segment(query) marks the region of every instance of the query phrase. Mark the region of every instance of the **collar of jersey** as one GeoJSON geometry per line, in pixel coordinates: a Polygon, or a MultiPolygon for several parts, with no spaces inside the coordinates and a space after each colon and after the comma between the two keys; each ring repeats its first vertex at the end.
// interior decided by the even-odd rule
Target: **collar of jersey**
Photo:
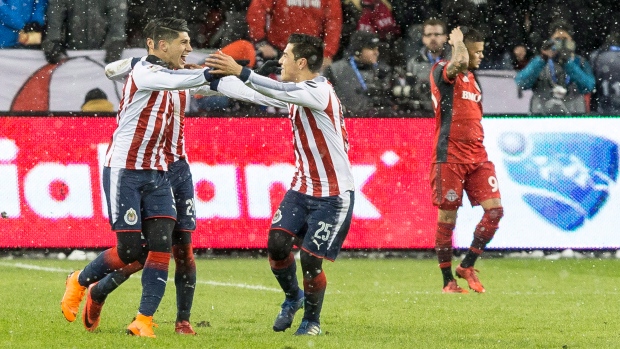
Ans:
{"type": "Polygon", "coordinates": [[[145,60],[150,63],[157,65],[164,66],[162,67],[168,68],[168,64],[166,63],[158,57],[154,55],[148,55],[145,60]]]}

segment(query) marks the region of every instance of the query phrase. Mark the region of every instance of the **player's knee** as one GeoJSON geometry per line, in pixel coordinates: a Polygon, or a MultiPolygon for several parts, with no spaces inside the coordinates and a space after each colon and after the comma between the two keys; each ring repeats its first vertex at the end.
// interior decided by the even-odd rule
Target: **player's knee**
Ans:
{"type": "Polygon", "coordinates": [[[155,252],[165,252],[170,253],[172,244],[172,233],[175,223],[174,219],[153,219],[145,220],[143,224],[143,229],[148,242],[149,250],[155,252]]]}
{"type": "Polygon", "coordinates": [[[123,263],[128,264],[137,261],[145,260],[146,253],[143,249],[142,245],[138,244],[133,246],[125,246],[117,248],[119,258],[123,263]]]}
{"type": "Polygon", "coordinates": [[[303,274],[304,279],[312,279],[316,277],[321,274],[322,270],[322,265],[323,259],[314,256],[302,250],[300,253],[300,257],[303,274]]]}
{"type": "Polygon", "coordinates": [[[503,211],[503,207],[493,207],[495,208],[486,209],[484,213],[483,220],[485,220],[494,226],[498,226],[499,222],[503,216],[504,215],[503,211]]]}
{"type": "Polygon", "coordinates": [[[268,253],[270,258],[274,260],[282,260],[287,258],[292,250],[293,238],[292,236],[281,230],[273,229],[269,231],[268,244],[268,253]]]}

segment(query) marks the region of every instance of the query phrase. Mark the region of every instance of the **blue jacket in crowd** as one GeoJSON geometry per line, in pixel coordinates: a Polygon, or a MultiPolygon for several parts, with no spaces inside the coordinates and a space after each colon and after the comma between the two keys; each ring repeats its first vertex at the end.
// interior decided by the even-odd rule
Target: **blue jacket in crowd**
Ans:
{"type": "Polygon", "coordinates": [[[531,89],[533,94],[530,106],[530,113],[540,115],[569,114],[582,114],[586,112],[586,104],[584,95],[593,91],[595,87],[595,78],[590,63],[582,57],[577,55],[562,65],[557,63],[550,59],[545,61],[539,54],[531,60],[524,69],[517,73],[515,81],[519,88],[526,90],[531,89]],[[557,88],[564,88],[563,96],[558,96],[557,88]]]}
{"type": "Polygon", "coordinates": [[[27,24],[36,23],[42,26],[45,24],[45,13],[47,5],[47,0],[0,0],[0,48],[4,48],[19,47],[18,34],[27,24]]]}

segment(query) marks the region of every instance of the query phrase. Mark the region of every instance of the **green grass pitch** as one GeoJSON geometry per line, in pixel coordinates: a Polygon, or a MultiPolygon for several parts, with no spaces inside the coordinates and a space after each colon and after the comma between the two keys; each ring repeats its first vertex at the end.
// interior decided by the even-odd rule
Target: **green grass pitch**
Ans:
{"type": "Polygon", "coordinates": [[[194,337],[180,336],[173,333],[175,313],[174,283],[169,281],[164,299],[155,317],[157,339],[138,338],[125,335],[125,328],[136,313],[140,297],[140,279],[137,274],[109,297],[104,307],[100,327],[95,333],[86,332],[81,323],[81,315],[75,323],[68,323],[62,316],[59,305],[64,289],[64,280],[69,270],[82,268],[88,262],[44,259],[0,259],[0,348],[268,348],[272,349],[331,348],[377,349],[388,348],[620,348],[619,328],[620,260],[591,258],[558,260],[494,258],[479,260],[480,278],[487,290],[487,294],[446,295],[441,293],[441,277],[435,259],[342,259],[325,265],[328,283],[322,317],[323,336],[315,337],[294,337],[293,332],[301,320],[301,313],[297,315],[292,329],[282,333],[273,333],[271,326],[283,297],[270,271],[266,258],[205,258],[197,260],[198,280],[191,321],[200,335],[194,337]]]}

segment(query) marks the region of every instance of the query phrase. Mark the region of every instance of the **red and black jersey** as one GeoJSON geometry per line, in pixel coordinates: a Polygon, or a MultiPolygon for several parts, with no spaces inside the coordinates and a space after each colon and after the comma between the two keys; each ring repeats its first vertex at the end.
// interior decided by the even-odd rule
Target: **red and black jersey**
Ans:
{"type": "Polygon", "coordinates": [[[447,61],[440,61],[432,67],[430,77],[432,98],[436,121],[435,144],[432,156],[432,163],[479,163],[489,161],[483,144],[484,134],[481,122],[483,113],[482,106],[482,91],[472,71],[460,73],[451,81],[446,74],[447,61]]]}

